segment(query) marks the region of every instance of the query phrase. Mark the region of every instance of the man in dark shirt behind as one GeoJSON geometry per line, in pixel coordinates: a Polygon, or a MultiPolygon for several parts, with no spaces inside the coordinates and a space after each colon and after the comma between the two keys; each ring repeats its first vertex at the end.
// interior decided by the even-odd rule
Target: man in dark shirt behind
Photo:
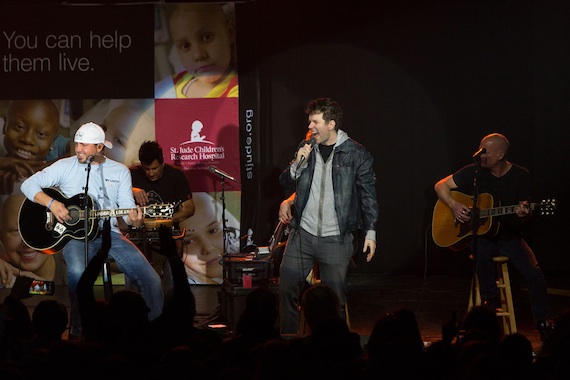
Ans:
{"type": "MultiPolygon", "coordinates": [[[[194,215],[195,207],[191,190],[184,172],[178,167],[165,163],[161,146],[155,141],[144,141],[139,150],[139,156],[140,164],[130,168],[132,179],[134,197],[137,204],[141,206],[158,203],[175,203],[176,207],[171,221],[173,229],[178,229],[178,223],[194,215]]],[[[145,224],[147,230],[152,229],[158,230],[162,221],[146,217],[145,224]]],[[[162,274],[162,264],[156,261],[162,261],[159,254],[153,264],[158,273],[162,274]]],[[[151,254],[143,251],[148,258],[151,254]]]]}

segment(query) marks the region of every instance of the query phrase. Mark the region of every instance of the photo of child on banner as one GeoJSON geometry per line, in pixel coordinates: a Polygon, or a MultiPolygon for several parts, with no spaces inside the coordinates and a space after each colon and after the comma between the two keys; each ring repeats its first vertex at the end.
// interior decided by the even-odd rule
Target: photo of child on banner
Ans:
{"type": "Polygon", "coordinates": [[[63,260],[60,253],[49,255],[35,250],[27,246],[23,241],[18,230],[18,217],[20,206],[25,199],[25,195],[15,194],[7,197],[0,209],[0,241],[4,248],[4,252],[0,252],[0,287],[12,287],[17,277],[23,276],[39,280],[54,281],[56,285],[65,283],[65,272],[63,260]]]}
{"type": "Polygon", "coordinates": [[[47,165],[47,161],[56,159],[69,153],[69,138],[60,134],[60,111],[55,102],[49,99],[30,99],[28,100],[12,100],[3,105],[7,108],[0,110],[1,115],[0,124],[3,136],[0,146],[0,194],[9,194],[18,189],[22,179],[26,178],[47,165]]]}
{"type": "MultiPolygon", "coordinates": [[[[240,231],[238,217],[229,210],[225,209],[226,229],[226,237],[223,236],[223,205],[211,194],[205,192],[193,193],[193,198],[195,206],[195,212],[193,216],[180,223],[181,228],[186,228],[186,233],[183,242],[182,259],[184,263],[189,284],[207,284],[216,285],[223,283],[223,267],[221,261],[223,254],[234,254],[240,252],[240,231]]],[[[231,194],[226,194],[231,198],[231,194]]]]}
{"type": "Polygon", "coordinates": [[[141,144],[145,141],[155,140],[154,99],[105,99],[91,102],[83,101],[83,109],[73,111],[77,114],[81,114],[78,120],[74,121],[74,130],[86,122],[95,122],[105,129],[107,138],[113,145],[113,149],[104,149],[103,154],[109,158],[129,166],[138,163],[138,151],[141,144]]]}
{"type": "Polygon", "coordinates": [[[220,3],[198,4],[186,4],[166,5],[162,8],[157,8],[157,25],[155,29],[155,41],[158,45],[155,49],[155,70],[159,76],[155,85],[155,98],[215,98],[238,97],[238,80],[236,64],[236,47],[234,3],[220,3]]]}
{"type": "Polygon", "coordinates": [[[39,268],[45,257],[40,253],[24,253],[23,243],[6,247],[5,242],[13,243],[14,239],[9,239],[15,230],[17,236],[17,222],[18,208],[11,204],[2,207],[9,198],[13,204],[14,198],[10,199],[12,195],[20,195],[19,187],[23,180],[48,165],[50,161],[69,154],[69,138],[65,135],[68,131],[69,120],[68,114],[59,110],[65,109],[65,100],[38,99],[7,100],[0,103],[0,128],[3,136],[0,142],[0,204],[2,231],[2,239],[0,239],[0,272],[3,283],[12,282],[13,278],[10,274],[16,271],[32,271],[28,266],[39,268]]]}

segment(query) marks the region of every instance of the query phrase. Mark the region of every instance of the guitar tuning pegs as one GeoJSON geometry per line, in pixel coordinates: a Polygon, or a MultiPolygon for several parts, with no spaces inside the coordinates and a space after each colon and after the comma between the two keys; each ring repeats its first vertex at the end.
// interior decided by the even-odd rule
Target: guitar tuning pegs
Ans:
{"type": "Polygon", "coordinates": [[[554,212],[556,208],[556,200],[554,199],[547,199],[542,202],[541,207],[541,215],[549,216],[554,214],[554,212]]]}

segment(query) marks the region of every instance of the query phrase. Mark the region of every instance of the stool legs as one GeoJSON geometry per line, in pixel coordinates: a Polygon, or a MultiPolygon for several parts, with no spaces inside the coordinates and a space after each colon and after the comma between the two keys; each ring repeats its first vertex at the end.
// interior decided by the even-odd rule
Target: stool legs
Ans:
{"type": "Polygon", "coordinates": [[[111,274],[110,262],[111,261],[107,260],[103,263],[102,272],[102,276],[104,291],[105,298],[108,302],[109,301],[113,293],[113,287],[111,277],[112,279],[111,274]]]}
{"type": "Polygon", "coordinates": [[[510,280],[508,269],[507,261],[498,263],[500,275],[497,284],[499,290],[501,301],[501,311],[497,312],[497,316],[503,317],[503,329],[506,334],[513,334],[517,332],[516,322],[514,312],[510,280]]]}
{"type": "MultiPolygon", "coordinates": [[[[502,321],[503,331],[505,335],[513,334],[517,332],[516,322],[512,297],[511,284],[508,269],[508,258],[503,256],[499,256],[492,259],[497,264],[497,288],[498,286],[501,302],[501,309],[496,312],[497,317],[501,317],[502,321]]],[[[475,273],[471,286],[468,307],[468,311],[475,306],[479,306],[482,304],[480,294],[478,278],[475,273]]]]}
{"type": "Polygon", "coordinates": [[[475,274],[472,279],[471,284],[469,300],[467,311],[471,310],[474,306],[480,306],[482,303],[479,288],[479,283],[477,275],[475,274]]]}
{"type": "Polygon", "coordinates": [[[345,319],[347,326],[349,329],[350,331],[350,323],[348,307],[348,303],[344,305],[345,317],[345,319]]]}

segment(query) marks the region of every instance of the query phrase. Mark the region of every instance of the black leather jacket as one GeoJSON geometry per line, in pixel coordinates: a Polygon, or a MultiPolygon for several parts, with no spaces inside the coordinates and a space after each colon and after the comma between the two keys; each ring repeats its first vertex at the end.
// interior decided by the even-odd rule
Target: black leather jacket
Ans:
{"type": "MultiPolygon", "coordinates": [[[[365,234],[368,230],[375,230],[379,212],[375,186],[376,178],[373,169],[373,158],[366,148],[354,140],[348,138],[334,149],[332,173],[335,209],[338,220],[341,236],[361,228],[365,234]]],[[[296,183],[290,174],[290,165],[280,176],[280,184],[288,194],[297,193],[291,227],[295,229],[299,226],[300,219],[308,199],[316,161],[315,154],[310,154],[308,161],[308,166],[302,172],[296,183]]],[[[304,141],[299,144],[298,149],[308,142],[304,141]]]]}

